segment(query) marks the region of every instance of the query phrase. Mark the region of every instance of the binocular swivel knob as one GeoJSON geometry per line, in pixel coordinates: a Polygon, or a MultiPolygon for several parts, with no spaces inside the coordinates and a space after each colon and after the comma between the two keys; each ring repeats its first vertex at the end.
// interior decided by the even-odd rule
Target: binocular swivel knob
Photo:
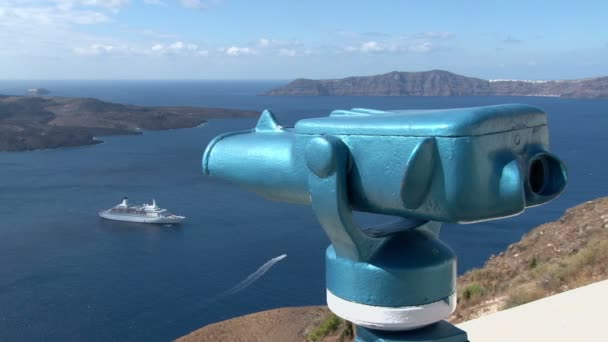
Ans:
{"type": "Polygon", "coordinates": [[[326,136],[319,136],[311,139],[306,146],[305,155],[308,168],[320,178],[326,178],[334,172],[336,167],[336,155],[335,146],[336,142],[334,137],[326,136]]]}

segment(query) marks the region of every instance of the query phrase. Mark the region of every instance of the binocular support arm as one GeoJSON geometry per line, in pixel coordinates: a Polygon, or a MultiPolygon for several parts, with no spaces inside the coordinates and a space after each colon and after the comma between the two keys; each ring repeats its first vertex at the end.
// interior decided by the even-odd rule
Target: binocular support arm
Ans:
{"type": "Polygon", "coordinates": [[[326,255],[327,279],[327,299],[329,308],[339,316],[360,326],[386,330],[400,330],[413,329],[439,321],[453,312],[455,305],[455,297],[450,279],[455,278],[455,266],[452,255],[436,243],[441,223],[437,222],[403,219],[398,222],[363,231],[355,221],[349,201],[348,190],[349,150],[342,140],[334,136],[324,135],[310,139],[305,148],[305,159],[309,170],[308,181],[312,206],[316,216],[332,243],[326,255]],[[427,279],[431,283],[448,284],[446,288],[433,293],[426,293],[415,285],[419,279],[427,279]],[[389,263],[386,255],[392,255],[397,251],[407,261],[403,267],[389,263]],[[418,258],[437,259],[427,266],[423,263],[413,266],[412,262],[418,258]],[[402,251],[397,245],[401,246],[405,240],[410,240],[411,246],[402,251]],[[391,302],[398,303],[392,307],[391,302]]]}
{"type": "Polygon", "coordinates": [[[305,154],[307,165],[311,172],[308,179],[312,206],[315,215],[328,236],[338,256],[355,261],[368,261],[374,254],[390,237],[379,237],[375,238],[365,235],[354,219],[348,197],[347,180],[349,151],[343,142],[336,137],[327,135],[314,138],[309,141],[306,147],[305,154]]]}

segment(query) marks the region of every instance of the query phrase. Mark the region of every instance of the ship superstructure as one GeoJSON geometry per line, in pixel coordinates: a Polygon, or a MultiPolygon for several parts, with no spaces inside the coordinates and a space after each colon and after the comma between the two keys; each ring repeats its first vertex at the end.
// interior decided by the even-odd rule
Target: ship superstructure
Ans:
{"type": "Polygon", "coordinates": [[[121,203],[107,210],[100,211],[99,216],[106,219],[122,221],[145,223],[170,224],[175,224],[179,223],[185,219],[185,217],[172,214],[165,209],[159,208],[154,199],[151,204],[144,204],[140,206],[128,206],[128,197],[124,197],[121,203]]]}

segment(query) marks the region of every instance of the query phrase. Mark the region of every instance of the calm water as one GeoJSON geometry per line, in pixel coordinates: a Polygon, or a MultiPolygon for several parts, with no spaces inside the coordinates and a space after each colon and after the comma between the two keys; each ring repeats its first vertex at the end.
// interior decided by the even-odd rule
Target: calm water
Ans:
{"type": "MultiPolygon", "coordinates": [[[[324,303],[324,250],[329,242],[315,221],[309,207],[270,202],[229,184],[203,176],[199,167],[202,151],[211,138],[222,132],[253,127],[254,119],[215,120],[200,128],[146,133],[141,136],[107,137],[104,144],[86,147],[18,153],[0,153],[0,341],[77,340],[100,341],[167,341],[209,323],[252,312],[276,307],[319,304],[324,303]],[[156,197],[160,204],[188,217],[184,224],[176,228],[103,221],[95,215],[98,209],[115,205],[124,194],[137,203],[156,197]],[[247,282],[247,277],[261,267],[257,280],[247,282]],[[244,280],[248,286],[238,288],[244,280]]],[[[458,253],[460,272],[480,265],[492,254],[496,254],[536,225],[560,217],[566,208],[590,199],[608,195],[608,101],[493,97],[415,98],[377,97],[261,97],[255,95],[281,82],[47,82],[0,82],[0,93],[20,94],[28,87],[47,87],[56,95],[97,97],[104,100],[145,105],[187,105],[256,109],[271,108],[286,126],[303,117],[324,115],[336,108],[366,107],[384,109],[442,108],[517,102],[540,106],[549,113],[553,151],[568,163],[570,180],[566,193],[548,205],[532,209],[515,218],[472,225],[447,225],[441,235],[458,253]]],[[[365,222],[376,218],[364,217],[365,222]]]]}

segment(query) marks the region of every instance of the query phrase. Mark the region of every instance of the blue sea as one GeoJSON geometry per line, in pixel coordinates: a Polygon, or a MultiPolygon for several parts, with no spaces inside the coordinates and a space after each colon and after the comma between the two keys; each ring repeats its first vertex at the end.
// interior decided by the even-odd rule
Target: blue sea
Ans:
{"type": "MultiPolygon", "coordinates": [[[[83,147],[0,154],[0,341],[168,341],[207,324],[252,312],[279,307],[324,304],[324,252],[328,242],[309,207],[271,202],[223,181],[203,176],[200,164],[202,153],[209,140],[222,132],[251,128],[256,119],[211,120],[207,125],[197,128],[151,132],[138,136],[103,137],[104,144],[83,147]],[[160,205],[188,218],[182,226],[170,227],[104,221],[98,218],[97,210],[115,205],[125,195],[138,204],[155,198],[160,205]]],[[[260,110],[271,108],[285,127],[301,118],[327,115],[331,110],[358,107],[387,109],[448,108],[518,102],[539,106],[548,113],[553,151],[567,163],[570,181],[563,196],[544,206],[531,208],[518,217],[469,225],[445,225],[441,236],[459,256],[459,273],[482,265],[489,256],[499,253],[536,225],[559,218],[568,207],[608,194],[608,100],[581,100],[533,97],[266,97],[257,95],[286,82],[275,81],[0,81],[0,94],[22,94],[29,87],[46,87],[59,96],[92,97],[125,104],[203,106],[260,110]]],[[[378,218],[363,216],[361,220],[371,224],[378,218]]]]}

